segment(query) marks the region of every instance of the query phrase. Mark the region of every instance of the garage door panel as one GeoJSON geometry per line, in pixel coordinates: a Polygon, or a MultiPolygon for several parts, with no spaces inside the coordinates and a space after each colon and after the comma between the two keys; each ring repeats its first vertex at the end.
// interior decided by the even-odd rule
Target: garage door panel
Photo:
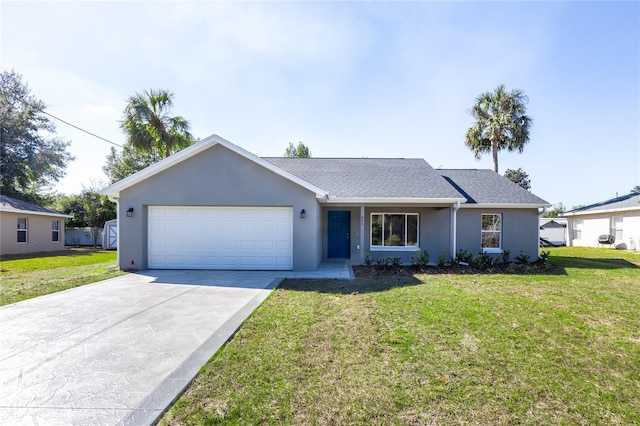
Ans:
{"type": "Polygon", "coordinates": [[[284,270],[292,269],[292,208],[242,207],[172,207],[150,206],[148,210],[149,250],[149,267],[164,269],[272,269],[284,270]]]}

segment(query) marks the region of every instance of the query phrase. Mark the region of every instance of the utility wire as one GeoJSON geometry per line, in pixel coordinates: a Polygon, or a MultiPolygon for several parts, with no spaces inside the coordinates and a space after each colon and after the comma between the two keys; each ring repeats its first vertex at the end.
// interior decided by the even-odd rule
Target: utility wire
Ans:
{"type": "Polygon", "coordinates": [[[62,119],[47,112],[43,110],[41,110],[42,113],[51,117],[55,119],[76,129],[95,137],[115,146],[122,148],[125,148],[121,145],[113,142],[105,138],[88,131],[77,126],[62,119]]]}

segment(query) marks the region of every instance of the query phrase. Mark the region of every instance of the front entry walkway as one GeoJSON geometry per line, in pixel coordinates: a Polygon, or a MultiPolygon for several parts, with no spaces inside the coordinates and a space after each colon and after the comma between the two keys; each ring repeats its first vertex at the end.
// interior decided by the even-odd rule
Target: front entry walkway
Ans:
{"type": "Polygon", "coordinates": [[[45,425],[151,425],[187,385],[207,361],[232,335],[278,284],[284,278],[349,278],[351,269],[347,264],[332,263],[310,272],[168,271],[148,271],[124,276],[0,307],[0,424],[45,425]]]}

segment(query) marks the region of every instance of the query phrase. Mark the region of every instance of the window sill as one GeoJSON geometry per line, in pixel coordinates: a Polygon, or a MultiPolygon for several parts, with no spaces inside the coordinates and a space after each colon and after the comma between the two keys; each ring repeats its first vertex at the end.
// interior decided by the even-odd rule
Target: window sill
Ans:
{"type": "Polygon", "coordinates": [[[371,246],[369,251],[407,251],[414,252],[418,250],[420,246],[390,246],[386,247],[382,246],[371,246]]]}
{"type": "Polygon", "coordinates": [[[483,248],[482,251],[483,253],[488,254],[502,254],[503,252],[503,250],[499,248],[483,248]]]}

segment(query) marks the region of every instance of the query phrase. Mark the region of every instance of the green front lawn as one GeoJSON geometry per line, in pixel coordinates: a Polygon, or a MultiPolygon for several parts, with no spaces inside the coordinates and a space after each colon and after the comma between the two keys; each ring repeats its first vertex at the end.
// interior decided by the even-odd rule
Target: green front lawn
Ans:
{"type": "Polygon", "coordinates": [[[289,280],[284,282],[246,322],[230,342],[216,354],[161,421],[163,425],[250,424],[575,424],[640,424],[640,254],[606,249],[551,248],[551,260],[557,267],[539,274],[517,275],[510,274],[418,275],[411,277],[360,278],[354,281],[329,281],[289,280]]]}
{"type": "Polygon", "coordinates": [[[116,266],[117,251],[112,251],[82,248],[84,249],[69,249],[57,252],[10,256],[3,256],[0,261],[0,306],[102,280],[114,277],[123,274],[116,266]]]}

